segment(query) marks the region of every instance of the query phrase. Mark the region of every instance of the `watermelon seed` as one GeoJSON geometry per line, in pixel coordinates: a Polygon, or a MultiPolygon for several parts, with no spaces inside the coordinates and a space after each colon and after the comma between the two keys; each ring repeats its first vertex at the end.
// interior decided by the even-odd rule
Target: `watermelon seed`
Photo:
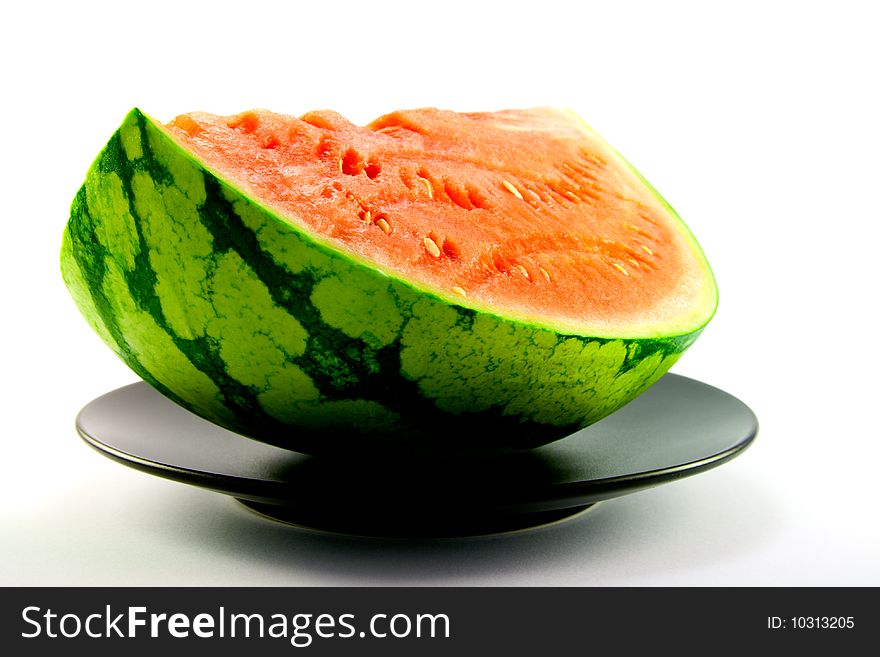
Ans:
{"type": "Polygon", "coordinates": [[[640,235],[648,235],[645,231],[638,227],[630,223],[626,222],[622,225],[627,229],[635,232],[640,235]]]}
{"type": "Polygon", "coordinates": [[[425,237],[423,241],[424,245],[426,249],[433,257],[438,258],[440,257],[441,253],[440,249],[434,240],[429,237],[425,237]]]}
{"type": "Polygon", "coordinates": [[[571,173],[570,178],[586,182],[588,184],[594,184],[597,180],[596,175],[592,172],[588,166],[580,164],[573,166],[567,163],[562,165],[571,173]]]}
{"type": "Polygon", "coordinates": [[[269,135],[261,144],[261,148],[268,150],[276,149],[280,145],[280,141],[277,137],[273,135],[269,135]]]}
{"type": "Polygon", "coordinates": [[[563,194],[566,198],[575,202],[579,202],[581,199],[575,194],[571,191],[567,190],[563,192],[563,194]]]}
{"type": "Polygon", "coordinates": [[[374,162],[370,162],[365,169],[365,173],[369,179],[374,179],[378,176],[381,171],[381,168],[379,164],[374,162]]]}
{"type": "Polygon", "coordinates": [[[449,199],[458,206],[466,210],[473,210],[473,205],[465,192],[460,187],[448,181],[444,185],[444,190],[449,199]]]}
{"type": "Polygon", "coordinates": [[[363,215],[363,220],[366,225],[367,225],[371,224],[372,218],[371,212],[369,211],[365,211],[363,215]]]}
{"type": "Polygon", "coordinates": [[[485,209],[490,209],[486,199],[479,190],[470,186],[467,186],[467,193],[468,199],[474,208],[485,209]]]}
{"type": "Polygon", "coordinates": [[[341,171],[345,174],[355,176],[360,174],[364,169],[363,163],[359,154],[355,149],[348,149],[340,161],[341,171]]]}
{"type": "Polygon", "coordinates": [[[390,234],[391,230],[390,225],[385,218],[381,217],[376,220],[376,225],[380,227],[385,234],[390,234]]]}
{"type": "Polygon", "coordinates": [[[453,240],[446,238],[440,242],[443,255],[454,260],[460,259],[460,250],[453,240]]]}
{"type": "Polygon", "coordinates": [[[657,226],[658,224],[657,220],[652,217],[646,212],[644,210],[644,206],[639,203],[639,208],[640,208],[638,213],[641,218],[648,223],[653,224],[651,225],[657,226]]]}
{"type": "Polygon", "coordinates": [[[453,289],[451,290],[462,296],[466,297],[467,295],[464,289],[460,287],[456,286],[455,286],[451,288],[453,289]]]}
{"type": "Polygon", "coordinates": [[[531,280],[531,278],[528,272],[525,267],[519,264],[514,265],[514,266],[527,280],[531,280]]]}
{"type": "Polygon", "coordinates": [[[539,269],[542,274],[547,282],[551,282],[551,279],[549,274],[543,267],[539,267],[539,269]]]}
{"type": "Polygon", "coordinates": [[[640,268],[640,265],[637,260],[636,260],[632,258],[626,258],[627,262],[628,262],[633,266],[636,268],[640,268]]]}
{"type": "Polygon", "coordinates": [[[433,199],[433,188],[431,182],[426,178],[419,175],[419,179],[424,185],[429,196],[429,198],[433,199]]]}
{"type": "Polygon", "coordinates": [[[518,189],[512,184],[506,180],[502,180],[502,184],[508,191],[521,200],[524,200],[522,195],[518,189]]]}
{"type": "Polygon", "coordinates": [[[583,159],[595,165],[604,166],[606,163],[604,159],[595,154],[581,148],[580,154],[583,159]]]}
{"type": "Polygon", "coordinates": [[[654,255],[654,253],[650,248],[645,245],[640,245],[640,247],[643,251],[649,255],[654,255]]]}
{"type": "Polygon", "coordinates": [[[536,205],[542,202],[542,199],[539,194],[530,188],[526,187],[525,189],[528,194],[533,201],[533,205],[536,205]]]}
{"type": "Polygon", "coordinates": [[[626,276],[629,276],[629,272],[621,265],[617,263],[613,263],[613,266],[626,276]]]}
{"type": "MultiPolygon", "coordinates": [[[[601,201],[601,196],[595,191],[594,191],[588,187],[583,187],[583,185],[580,189],[580,193],[592,199],[597,201],[601,201]]],[[[595,185],[589,185],[595,188],[595,185]]]]}

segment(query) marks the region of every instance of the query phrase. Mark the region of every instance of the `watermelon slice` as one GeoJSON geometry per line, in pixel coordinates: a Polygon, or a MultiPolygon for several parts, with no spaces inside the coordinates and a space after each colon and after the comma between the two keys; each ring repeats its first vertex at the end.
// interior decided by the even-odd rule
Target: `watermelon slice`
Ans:
{"type": "Polygon", "coordinates": [[[251,437],[306,452],[386,448],[418,451],[531,447],[549,442],[611,414],[656,381],[691,344],[714,313],[717,297],[713,276],[696,241],[669,205],[606,143],[570,111],[544,109],[462,114],[432,109],[395,112],[359,128],[333,112],[312,112],[299,119],[262,110],[226,117],[200,113],[181,115],[165,127],[134,109],[95,162],[73,204],[62,251],[62,273],[74,299],[97,332],[142,378],[193,412],[251,437]]]}

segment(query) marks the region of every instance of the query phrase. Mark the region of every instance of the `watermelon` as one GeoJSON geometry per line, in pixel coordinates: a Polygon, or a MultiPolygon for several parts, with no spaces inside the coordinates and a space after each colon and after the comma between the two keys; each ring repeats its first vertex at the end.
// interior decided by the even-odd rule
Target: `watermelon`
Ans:
{"type": "Polygon", "coordinates": [[[181,115],[165,126],[135,108],[96,159],[73,202],[60,254],[63,278],[77,306],[99,336],[145,381],[192,412],[244,435],[308,454],[387,450],[425,452],[530,448],[557,440],[612,413],[657,381],[694,341],[715,312],[717,294],[713,276],[699,245],[674,211],[627,162],[571,111],[542,109],[463,114],[433,109],[394,112],[360,128],[332,111],[310,112],[299,119],[262,110],[224,117],[201,113],[181,115]]]}

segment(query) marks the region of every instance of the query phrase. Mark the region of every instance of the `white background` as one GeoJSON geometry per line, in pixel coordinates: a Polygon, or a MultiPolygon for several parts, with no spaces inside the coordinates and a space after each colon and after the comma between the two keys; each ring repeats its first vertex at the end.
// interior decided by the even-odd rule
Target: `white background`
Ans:
{"type": "Polygon", "coordinates": [[[218,584],[880,585],[877,287],[880,240],[880,151],[877,19],[869,2],[715,3],[555,2],[257,2],[57,3],[17,2],[5,7],[0,36],[2,76],[2,323],[2,473],[0,485],[0,584],[218,584]],[[58,252],[69,205],[91,161],[133,105],[165,121],[190,109],[225,114],[260,106],[296,115],[315,108],[334,108],[359,123],[396,108],[431,105],[460,110],[487,110],[550,104],[572,107],[638,167],[680,212],[701,242],[717,276],[722,301],[714,321],[674,370],[727,390],[752,405],[762,423],[759,439],[742,457],[697,477],[606,503],[571,523],[521,535],[435,543],[368,541],[308,534],[254,517],[228,498],[138,473],[104,459],[80,442],[72,424],[77,410],[92,398],[136,379],[89,330],[69,299],[58,272],[58,252]]]}

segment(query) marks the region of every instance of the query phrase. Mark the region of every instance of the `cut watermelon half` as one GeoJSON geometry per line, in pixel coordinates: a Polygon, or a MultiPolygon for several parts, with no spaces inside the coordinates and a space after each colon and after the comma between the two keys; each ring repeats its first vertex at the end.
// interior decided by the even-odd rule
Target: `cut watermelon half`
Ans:
{"type": "Polygon", "coordinates": [[[360,128],[333,112],[312,112],[299,119],[262,110],[226,117],[197,113],[181,115],[165,127],[134,109],[97,159],[74,202],[62,249],[62,271],[73,298],[95,330],[137,373],[169,397],[207,419],[258,439],[306,452],[375,449],[422,451],[530,447],[555,440],[616,410],[656,381],[696,338],[715,311],[717,297],[714,279],[699,246],[677,215],[625,160],[570,111],[543,109],[463,114],[431,109],[394,112],[360,128]]]}

